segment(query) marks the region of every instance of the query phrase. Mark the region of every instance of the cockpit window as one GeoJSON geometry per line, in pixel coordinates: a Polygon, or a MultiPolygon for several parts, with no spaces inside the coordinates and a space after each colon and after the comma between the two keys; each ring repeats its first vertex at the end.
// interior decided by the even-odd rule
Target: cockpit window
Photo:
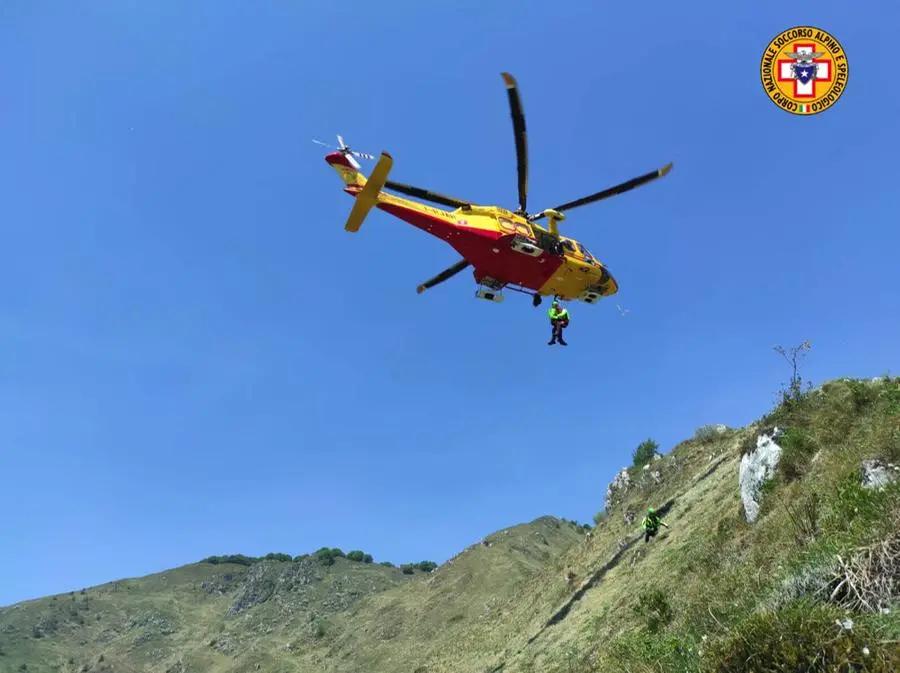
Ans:
{"type": "Polygon", "coordinates": [[[578,248],[581,253],[585,259],[589,263],[594,263],[595,259],[591,254],[581,243],[577,243],[578,248]]]}

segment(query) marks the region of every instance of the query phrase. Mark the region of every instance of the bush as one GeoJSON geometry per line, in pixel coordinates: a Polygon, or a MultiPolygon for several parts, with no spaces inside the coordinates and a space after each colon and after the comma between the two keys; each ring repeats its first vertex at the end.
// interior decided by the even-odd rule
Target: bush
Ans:
{"type": "Polygon", "coordinates": [[[575,528],[578,533],[583,533],[591,529],[591,527],[588,523],[582,524],[576,520],[562,519],[562,521],[575,528]]]}
{"type": "Polygon", "coordinates": [[[608,514],[605,510],[601,510],[596,513],[593,517],[594,524],[599,527],[601,525],[608,519],[608,514]]]}
{"type": "Polygon", "coordinates": [[[411,575],[414,573],[415,567],[413,564],[401,564],[400,568],[403,574],[411,575]]]}
{"type": "Polygon", "coordinates": [[[801,478],[805,473],[811,459],[818,449],[817,444],[808,431],[800,428],[788,428],[776,441],[783,450],[779,462],[779,467],[786,483],[801,478]]]}
{"type": "Polygon", "coordinates": [[[852,671],[872,673],[895,671],[900,664],[900,650],[890,645],[879,644],[878,639],[868,632],[864,624],[855,623],[850,630],[839,626],[844,613],[829,607],[813,605],[806,602],[796,602],[782,610],[750,614],[731,634],[711,643],[706,652],[706,658],[711,671],[718,673],[736,673],[751,670],[757,673],[771,673],[787,671],[808,671],[813,672],[852,671]]]}
{"type": "Polygon", "coordinates": [[[379,565],[392,568],[395,567],[393,563],[389,561],[384,561],[379,563],[379,565]]]}
{"type": "Polygon", "coordinates": [[[703,425],[695,431],[694,439],[701,442],[707,442],[719,437],[724,434],[718,425],[703,425]]]}
{"type": "Polygon", "coordinates": [[[424,572],[431,572],[439,566],[435,562],[431,561],[422,561],[417,564],[418,569],[424,572]]]}
{"type": "Polygon", "coordinates": [[[373,563],[373,556],[369,554],[365,554],[363,560],[364,563],[369,564],[373,563]]]}
{"type": "Polygon", "coordinates": [[[218,564],[234,564],[246,566],[249,566],[259,561],[260,559],[253,557],[249,557],[242,554],[237,554],[235,555],[229,555],[211,556],[203,560],[203,562],[215,565],[218,564]]]}
{"type": "Polygon", "coordinates": [[[341,558],[346,556],[342,550],[338,548],[332,548],[322,547],[314,553],[315,558],[325,566],[329,566],[334,564],[336,558],[341,558]]]}
{"type": "Polygon", "coordinates": [[[858,472],[854,470],[845,476],[835,489],[829,500],[829,510],[824,518],[827,531],[849,541],[853,544],[864,543],[881,538],[894,530],[894,523],[890,514],[892,501],[896,503],[900,492],[900,484],[896,483],[884,489],[867,489],[862,486],[858,472]]]}
{"type": "Polygon", "coordinates": [[[292,561],[291,555],[283,553],[269,553],[263,559],[271,561],[288,562],[292,561]]]}
{"type": "Polygon", "coordinates": [[[360,550],[353,550],[347,553],[346,558],[351,561],[357,562],[361,562],[365,559],[365,554],[360,550]]]}
{"type": "Polygon", "coordinates": [[[889,415],[895,415],[900,414],[900,385],[895,381],[886,383],[884,388],[879,394],[879,399],[884,404],[885,410],[889,415]]]}
{"type": "Polygon", "coordinates": [[[867,381],[855,380],[850,380],[848,383],[851,398],[855,412],[860,413],[873,406],[878,398],[879,390],[876,386],[867,381]]]}
{"type": "Polygon", "coordinates": [[[633,607],[634,612],[645,620],[645,626],[650,633],[657,633],[674,619],[674,612],[665,595],[658,588],[640,593],[633,607]]]}
{"type": "Polygon", "coordinates": [[[633,467],[641,467],[646,464],[649,463],[658,452],[659,445],[653,440],[648,438],[648,439],[640,443],[633,452],[633,467]]]}

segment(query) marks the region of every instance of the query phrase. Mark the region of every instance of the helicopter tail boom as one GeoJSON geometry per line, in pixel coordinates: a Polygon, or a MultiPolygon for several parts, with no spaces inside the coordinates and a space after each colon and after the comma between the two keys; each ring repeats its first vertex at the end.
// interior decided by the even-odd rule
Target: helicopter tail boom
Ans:
{"type": "Polygon", "coordinates": [[[326,162],[334,168],[344,182],[347,187],[365,187],[367,179],[349,159],[341,152],[333,152],[325,156],[326,162]]]}

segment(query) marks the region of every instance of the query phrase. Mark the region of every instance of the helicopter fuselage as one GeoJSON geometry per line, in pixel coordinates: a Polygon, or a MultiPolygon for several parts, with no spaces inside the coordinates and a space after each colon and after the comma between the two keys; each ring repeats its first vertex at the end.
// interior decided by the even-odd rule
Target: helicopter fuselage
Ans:
{"type": "MultiPolygon", "coordinates": [[[[598,261],[575,239],[554,235],[518,214],[496,206],[472,206],[448,211],[380,191],[375,207],[447,243],[472,264],[475,281],[498,290],[507,285],[515,286],[542,296],[555,296],[567,300],[581,299],[593,303],[603,296],[612,296],[618,292],[618,285],[603,264],[598,261]]],[[[355,197],[362,190],[365,180],[340,151],[326,155],[326,160],[341,176],[345,183],[345,192],[355,197]]]]}

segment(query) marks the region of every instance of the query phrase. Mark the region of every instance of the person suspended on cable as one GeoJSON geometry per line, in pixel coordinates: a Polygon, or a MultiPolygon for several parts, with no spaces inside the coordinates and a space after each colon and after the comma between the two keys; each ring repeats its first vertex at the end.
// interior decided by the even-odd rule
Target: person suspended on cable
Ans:
{"type": "Polygon", "coordinates": [[[563,337],[563,331],[569,324],[569,314],[566,308],[561,307],[560,302],[554,298],[549,313],[549,317],[552,329],[552,337],[547,345],[552,345],[556,343],[566,346],[567,344],[563,337]]]}

